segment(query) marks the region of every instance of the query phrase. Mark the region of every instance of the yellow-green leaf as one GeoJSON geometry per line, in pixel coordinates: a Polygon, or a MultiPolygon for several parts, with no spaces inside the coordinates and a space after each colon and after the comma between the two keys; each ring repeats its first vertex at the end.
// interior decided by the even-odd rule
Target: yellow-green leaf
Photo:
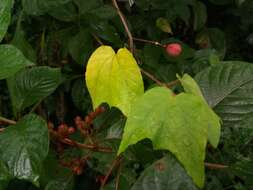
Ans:
{"type": "Polygon", "coordinates": [[[204,167],[205,151],[208,134],[208,120],[213,119],[210,118],[205,105],[200,97],[189,93],[181,93],[175,97],[172,92],[172,91],[164,87],[156,87],[149,90],[143,95],[135,101],[135,103],[127,119],[121,143],[117,154],[119,154],[125,151],[127,147],[147,138],[151,140],[153,145],[154,149],[163,149],[168,150],[174,154],[176,158],[180,161],[186,170],[189,176],[191,176],[195,184],[200,187],[203,187],[204,183],[204,167]]]}
{"type": "Polygon", "coordinates": [[[125,48],[119,49],[116,55],[115,51],[109,46],[101,46],[93,53],[88,62],[86,73],[86,81],[87,87],[91,96],[93,104],[94,109],[102,103],[107,103],[111,106],[117,107],[127,116],[129,113],[133,100],[144,93],[144,87],[142,78],[140,70],[132,54],[125,48]]]}
{"type": "Polygon", "coordinates": [[[216,114],[208,105],[199,87],[192,77],[187,74],[186,74],[181,78],[178,76],[177,76],[182,84],[185,91],[185,92],[193,94],[198,96],[201,97],[201,98],[204,103],[206,111],[209,113],[208,128],[208,139],[210,143],[213,147],[217,147],[219,142],[220,136],[221,125],[220,124],[220,119],[216,114]]]}

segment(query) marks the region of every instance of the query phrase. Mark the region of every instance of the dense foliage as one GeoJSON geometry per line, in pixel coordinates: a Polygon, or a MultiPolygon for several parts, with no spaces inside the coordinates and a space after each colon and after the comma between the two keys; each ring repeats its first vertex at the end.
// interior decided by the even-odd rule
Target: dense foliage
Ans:
{"type": "Polygon", "coordinates": [[[253,190],[253,96],[253,47],[253,0],[83,0],[0,0],[0,190],[77,190],[81,189],[122,190],[195,190],[199,189],[214,190],[253,190]]]}

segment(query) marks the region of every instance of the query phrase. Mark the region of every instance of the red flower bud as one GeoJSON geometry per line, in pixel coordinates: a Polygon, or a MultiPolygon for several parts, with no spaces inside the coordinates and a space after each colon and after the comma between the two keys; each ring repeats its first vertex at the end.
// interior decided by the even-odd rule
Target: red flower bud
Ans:
{"type": "Polygon", "coordinates": [[[166,47],[166,51],[168,55],[172,57],[176,57],[180,55],[182,52],[182,46],[178,43],[170,43],[172,44],[168,44],[166,47]]]}

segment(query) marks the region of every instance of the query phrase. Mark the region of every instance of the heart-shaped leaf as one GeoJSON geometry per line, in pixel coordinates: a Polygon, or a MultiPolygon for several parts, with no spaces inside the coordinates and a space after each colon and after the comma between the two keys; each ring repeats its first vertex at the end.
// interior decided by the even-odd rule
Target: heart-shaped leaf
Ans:
{"type": "Polygon", "coordinates": [[[194,182],[200,187],[203,187],[204,183],[204,169],[205,149],[207,140],[209,123],[213,118],[209,118],[209,111],[206,106],[201,97],[188,93],[182,93],[176,96],[173,95],[172,91],[163,87],[157,87],[148,91],[142,96],[136,100],[134,106],[132,108],[127,120],[123,135],[123,138],[118,151],[118,155],[130,145],[134,144],[143,139],[147,138],[151,140],[155,149],[165,149],[171,151],[184,166],[188,174],[192,177],[194,182]]]}
{"type": "Polygon", "coordinates": [[[93,102],[94,109],[102,103],[107,103],[111,106],[119,108],[125,115],[129,115],[130,108],[132,103],[135,98],[143,94],[144,90],[143,82],[140,70],[133,56],[126,48],[121,49],[120,48],[116,55],[112,48],[108,46],[101,46],[94,52],[90,58],[87,66],[86,75],[86,83],[93,102]]]}
{"type": "Polygon", "coordinates": [[[49,136],[46,122],[41,118],[36,115],[32,114],[26,116],[22,119],[15,125],[7,127],[4,132],[0,133],[0,160],[8,167],[8,171],[11,177],[21,179],[28,180],[38,186],[39,173],[40,175],[42,161],[45,159],[48,153],[49,145],[49,136]]]}

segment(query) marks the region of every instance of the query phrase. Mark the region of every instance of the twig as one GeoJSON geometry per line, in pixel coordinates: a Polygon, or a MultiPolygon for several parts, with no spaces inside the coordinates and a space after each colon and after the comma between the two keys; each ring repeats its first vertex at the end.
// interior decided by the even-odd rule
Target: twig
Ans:
{"type": "Polygon", "coordinates": [[[129,44],[130,50],[133,54],[134,48],[133,37],[130,31],[126,20],[125,17],[121,11],[118,5],[117,0],[112,0],[112,2],[114,6],[115,7],[118,14],[121,20],[127,34],[129,39],[129,44]]]}
{"type": "Polygon", "coordinates": [[[121,156],[117,156],[115,160],[113,162],[106,175],[102,182],[101,186],[103,187],[104,186],[111,175],[114,168],[118,166],[118,165],[121,161],[122,160],[122,156],[120,155],[121,156]]]}
{"type": "Polygon", "coordinates": [[[80,148],[87,149],[89,149],[93,151],[108,153],[112,153],[113,152],[111,148],[103,147],[101,147],[94,145],[85,144],[79,143],[75,141],[73,141],[69,139],[65,138],[66,139],[63,139],[60,141],[66,144],[80,148]]]}
{"type": "Polygon", "coordinates": [[[173,87],[175,85],[180,81],[178,80],[176,80],[171,82],[167,84],[162,82],[153,75],[146,71],[141,68],[141,72],[145,75],[150,79],[155,82],[159,85],[162,86],[169,88],[173,87]]]}
{"type": "Polygon", "coordinates": [[[119,166],[116,179],[115,190],[121,190],[119,188],[120,176],[122,168],[122,165],[120,161],[119,166]]]}
{"type": "Polygon", "coordinates": [[[217,164],[205,162],[204,164],[207,168],[212,169],[226,169],[230,166],[219,164],[217,164]]]}
{"type": "Polygon", "coordinates": [[[147,40],[139,38],[133,37],[133,40],[137,41],[151,44],[162,47],[163,48],[167,47],[165,46],[167,45],[164,45],[156,41],[147,40]]]}
{"type": "Polygon", "coordinates": [[[104,45],[102,41],[98,38],[98,36],[92,33],[92,35],[94,38],[98,43],[98,44],[103,45],[104,45]]]}
{"type": "Polygon", "coordinates": [[[0,116],[0,121],[7,124],[14,125],[16,124],[16,121],[11,120],[0,116]]]}

